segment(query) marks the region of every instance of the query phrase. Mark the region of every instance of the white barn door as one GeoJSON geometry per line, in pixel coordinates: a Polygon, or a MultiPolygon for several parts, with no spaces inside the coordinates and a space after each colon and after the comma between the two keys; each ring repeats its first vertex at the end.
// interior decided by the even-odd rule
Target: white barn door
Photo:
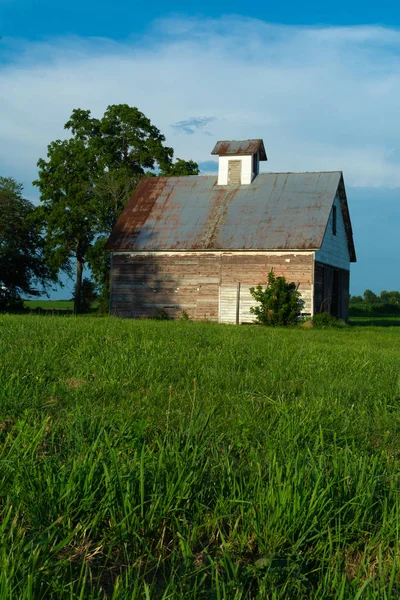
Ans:
{"type": "Polygon", "coordinates": [[[224,284],[220,286],[219,293],[219,323],[225,323],[238,324],[239,292],[240,294],[240,286],[237,284],[230,285],[224,284]]]}
{"type": "Polygon", "coordinates": [[[235,284],[224,284],[219,287],[219,323],[226,323],[236,324],[245,323],[250,323],[254,322],[255,318],[250,311],[250,307],[257,304],[253,297],[250,295],[249,287],[239,282],[235,284]]]}
{"type": "Polygon", "coordinates": [[[224,284],[219,287],[219,323],[226,323],[234,324],[247,323],[252,323],[255,321],[255,317],[250,311],[250,307],[258,305],[252,296],[247,285],[244,285],[240,283],[234,284],[224,284]]]}

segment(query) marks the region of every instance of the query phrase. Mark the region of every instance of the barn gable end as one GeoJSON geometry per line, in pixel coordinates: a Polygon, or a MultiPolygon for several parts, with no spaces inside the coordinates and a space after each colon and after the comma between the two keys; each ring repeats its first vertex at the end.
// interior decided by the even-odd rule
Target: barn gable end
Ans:
{"type": "Polygon", "coordinates": [[[340,201],[339,194],[336,194],[330,213],[321,247],[315,254],[316,261],[349,271],[350,267],[350,255],[346,231],[340,201]]]}

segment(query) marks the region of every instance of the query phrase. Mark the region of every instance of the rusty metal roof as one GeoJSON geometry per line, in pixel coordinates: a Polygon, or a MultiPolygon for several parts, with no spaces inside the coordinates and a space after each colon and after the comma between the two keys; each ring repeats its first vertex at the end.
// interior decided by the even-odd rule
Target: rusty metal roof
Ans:
{"type": "Polygon", "coordinates": [[[343,180],[341,172],[321,172],[317,173],[271,173],[258,175],[250,185],[226,186],[217,185],[217,176],[158,177],[142,179],[113,229],[106,247],[111,250],[151,251],[216,250],[297,250],[320,249],[333,202],[338,191],[341,199],[347,234],[351,259],[356,260],[343,180]]]}
{"type": "Polygon", "coordinates": [[[259,157],[260,161],[266,161],[267,159],[266,153],[262,139],[253,139],[249,140],[244,140],[218,141],[215,146],[211,154],[214,155],[252,155],[259,152],[259,157]]]}

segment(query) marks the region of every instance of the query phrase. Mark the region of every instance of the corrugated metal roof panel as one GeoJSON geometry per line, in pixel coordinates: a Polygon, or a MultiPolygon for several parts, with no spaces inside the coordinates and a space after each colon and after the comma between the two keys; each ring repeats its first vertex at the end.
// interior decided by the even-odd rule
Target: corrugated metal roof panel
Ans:
{"type": "Polygon", "coordinates": [[[133,196],[126,206],[107,243],[107,249],[140,251],[183,250],[294,250],[317,249],[321,246],[332,205],[342,177],[341,172],[325,172],[321,173],[271,173],[258,175],[250,185],[228,186],[218,186],[216,176],[163,177],[142,179],[133,196]]]}
{"type": "Polygon", "coordinates": [[[266,161],[267,159],[266,153],[262,139],[252,139],[248,140],[234,140],[218,141],[211,153],[213,155],[251,155],[259,152],[260,161],[266,161]]]}

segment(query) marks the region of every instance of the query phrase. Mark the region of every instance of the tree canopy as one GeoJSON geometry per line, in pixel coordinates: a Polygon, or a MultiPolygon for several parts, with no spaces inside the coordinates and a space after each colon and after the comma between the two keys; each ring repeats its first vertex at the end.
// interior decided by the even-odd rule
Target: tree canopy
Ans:
{"type": "Polygon", "coordinates": [[[365,303],[372,304],[379,302],[379,299],[377,295],[372,291],[368,289],[364,291],[363,299],[365,303]]]}
{"type": "Polygon", "coordinates": [[[135,107],[124,104],[109,106],[101,119],[93,118],[89,110],[75,109],[65,125],[77,140],[81,141],[96,158],[96,178],[94,188],[94,194],[98,219],[98,230],[108,235],[141,177],[159,174],[167,176],[190,175],[197,175],[199,171],[197,163],[180,159],[173,161],[174,152],[172,148],[164,145],[166,137],[151,122],[146,116],[135,107]]]}
{"type": "Polygon", "coordinates": [[[179,159],[173,161],[173,149],[165,145],[165,137],[151,122],[147,117],[136,108],[123,104],[109,106],[101,119],[92,117],[90,110],[74,109],[65,126],[72,136],[67,140],[57,140],[48,145],[47,159],[38,160],[39,178],[33,183],[40,188],[42,205],[41,216],[45,221],[46,243],[53,268],[71,273],[71,259],[76,261],[76,277],[74,311],[79,312],[82,277],[85,262],[91,267],[98,285],[108,296],[109,259],[104,250],[104,244],[112,228],[141,177],[159,174],[169,176],[198,174],[198,167],[195,161],[179,159]]]}
{"type": "Polygon", "coordinates": [[[16,303],[22,294],[36,296],[44,292],[51,281],[56,279],[50,267],[44,260],[44,244],[41,235],[41,222],[34,218],[35,208],[33,204],[23,197],[23,186],[14,179],[9,177],[0,177],[0,307],[9,307],[16,303]]]}

